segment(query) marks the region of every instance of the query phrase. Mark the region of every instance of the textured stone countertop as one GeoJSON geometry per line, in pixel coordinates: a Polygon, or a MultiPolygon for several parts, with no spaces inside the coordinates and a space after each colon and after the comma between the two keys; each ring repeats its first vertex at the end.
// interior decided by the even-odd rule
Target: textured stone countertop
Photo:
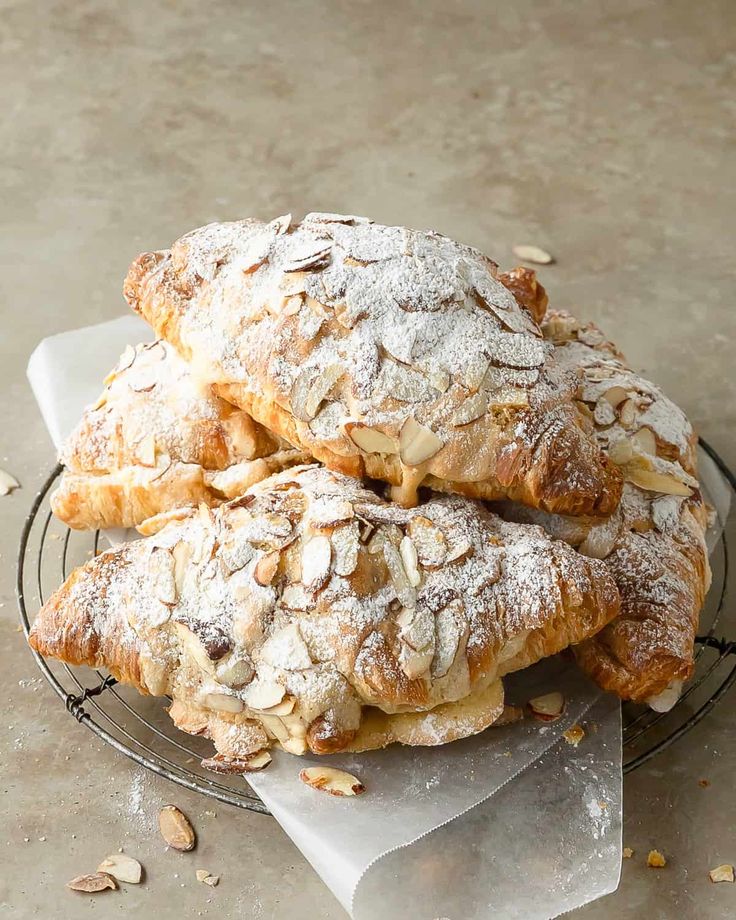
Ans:
{"type": "MultiPolygon", "coordinates": [[[[513,263],[512,244],[533,243],[551,251],[558,261],[541,272],[553,303],[600,322],[636,366],[661,383],[732,466],[736,465],[736,412],[734,274],[736,5],[730,0],[623,0],[617,3],[547,0],[494,3],[489,0],[352,0],[133,4],[115,0],[4,0],[0,17],[0,82],[5,93],[1,134],[0,465],[20,478],[23,488],[0,500],[0,647],[4,712],[0,814],[0,914],[9,918],[211,917],[337,920],[346,916],[273,819],[215,804],[141,770],[72,721],[39,675],[18,631],[13,586],[19,532],[33,497],[55,459],[24,376],[28,354],[45,335],[113,317],[125,309],[119,290],[126,266],[140,250],[161,247],[193,226],[217,219],[318,209],[368,214],[383,222],[432,227],[480,247],[505,266],[513,263]],[[64,890],[64,883],[121,846],[145,862],[147,884],[87,901],[64,890]],[[195,821],[202,841],[195,860],[164,850],[154,829],[157,810],[168,801],[176,801],[195,821]],[[212,890],[193,877],[200,865],[223,878],[212,890]]],[[[736,915],[736,885],[710,885],[707,869],[736,859],[735,718],[733,692],[693,732],[625,780],[625,844],[634,848],[617,893],[575,914],[589,919],[631,917],[725,920],[736,915]],[[670,857],[665,871],[646,870],[645,852],[655,846],[670,857]]]]}

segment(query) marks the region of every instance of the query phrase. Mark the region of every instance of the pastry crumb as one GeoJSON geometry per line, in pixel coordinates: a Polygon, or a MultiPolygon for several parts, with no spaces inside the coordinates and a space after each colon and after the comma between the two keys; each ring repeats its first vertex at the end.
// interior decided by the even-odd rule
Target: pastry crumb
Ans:
{"type": "Polygon", "coordinates": [[[709,877],[712,883],[727,882],[734,883],[735,879],[734,866],[729,864],[723,864],[709,871],[709,877]]]}
{"type": "Polygon", "coordinates": [[[706,779],[703,778],[698,781],[698,785],[702,788],[706,788],[710,786],[710,781],[706,779]]]}
{"type": "Polygon", "coordinates": [[[622,853],[623,858],[628,859],[632,858],[635,852],[632,848],[628,847],[624,847],[622,853]]]}
{"type": "Polygon", "coordinates": [[[664,855],[660,851],[653,849],[649,851],[647,858],[647,866],[650,868],[662,868],[667,865],[667,861],[664,855]]]}
{"type": "Polygon", "coordinates": [[[585,735],[585,731],[579,724],[575,724],[563,733],[566,742],[576,748],[585,735]]]}

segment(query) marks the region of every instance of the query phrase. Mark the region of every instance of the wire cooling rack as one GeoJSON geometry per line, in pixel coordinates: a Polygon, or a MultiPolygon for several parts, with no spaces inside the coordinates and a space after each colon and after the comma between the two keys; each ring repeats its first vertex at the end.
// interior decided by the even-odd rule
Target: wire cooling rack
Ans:
{"type": "MultiPolygon", "coordinates": [[[[70,713],[80,724],[86,725],[103,740],[140,765],[180,785],[241,808],[268,814],[267,808],[241,777],[216,775],[201,768],[200,760],[212,754],[210,742],[178,732],[166,714],[167,700],[142,696],[102,672],[86,668],[73,668],[32,652],[40,669],[70,713]]],[[[623,706],[624,772],[630,772],[682,737],[717,704],[736,680],[736,604],[732,601],[734,575],[729,573],[729,549],[736,537],[736,510],[730,513],[711,556],[713,580],[701,618],[694,676],[671,711],[662,714],[627,702],[623,706]]],[[[33,619],[43,603],[75,567],[97,554],[101,533],[71,531],[52,515],[48,498],[62,469],[60,465],[53,470],[35,499],[22,531],[17,567],[17,597],[22,627],[27,637],[33,619]]],[[[736,478],[713,449],[701,440],[700,449],[712,460],[723,478],[723,487],[731,493],[732,508],[736,506],[736,478]]]]}

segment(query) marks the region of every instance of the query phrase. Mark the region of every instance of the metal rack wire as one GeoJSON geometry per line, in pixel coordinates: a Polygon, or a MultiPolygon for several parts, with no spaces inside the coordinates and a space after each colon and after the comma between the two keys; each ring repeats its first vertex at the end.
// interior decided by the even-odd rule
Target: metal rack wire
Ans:
{"type": "MultiPolygon", "coordinates": [[[[241,808],[268,814],[266,806],[240,777],[214,775],[201,768],[201,759],[212,754],[206,741],[180,733],[166,716],[166,700],[142,696],[101,672],[85,668],[73,668],[33,653],[36,663],[71,715],[103,740],[141,766],[180,785],[241,808]]],[[[630,772],[679,739],[709,712],[736,681],[736,606],[729,602],[729,542],[735,538],[736,513],[731,513],[712,556],[713,582],[701,620],[702,635],[698,636],[695,674],[675,706],[669,713],[656,713],[646,707],[624,704],[624,772],[630,772]]],[[[53,516],[48,499],[62,468],[58,465],[51,473],[32,504],[21,535],[17,571],[17,598],[22,628],[27,636],[38,609],[74,568],[98,552],[100,533],[70,531],[53,516]]],[[[701,449],[714,461],[736,499],[736,478],[709,444],[700,441],[701,449]]]]}

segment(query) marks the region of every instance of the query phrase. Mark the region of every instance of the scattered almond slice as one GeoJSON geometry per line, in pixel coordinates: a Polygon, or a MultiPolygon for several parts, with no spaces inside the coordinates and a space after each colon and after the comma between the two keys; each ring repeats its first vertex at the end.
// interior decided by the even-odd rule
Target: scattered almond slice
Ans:
{"type": "Polygon", "coordinates": [[[563,695],[559,692],[552,692],[547,694],[536,697],[530,700],[527,705],[532,715],[537,719],[543,721],[555,721],[560,718],[564,711],[565,703],[563,695]]]}
{"type": "Polygon", "coordinates": [[[117,890],[117,884],[114,878],[109,874],[105,872],[99,872],[91,874],[83,875],[76,877],[66,884],[66,887],[76,891],[88,893],[98,893],[108,889],[117,890]]]}
{"type": "Polygon", "coordinates": [[[406,607],[414,607],[416,600],[416,592],[410,581],[404,568],[400,552],[390,541],[384,541],[383,546],[383,555],[399,601],[406,607]]]}
{"type": "Polygon", "coordinates": [[[622,386],[616,385],[607,390],[601,397],[608,402],[613,409],[617,408],[628,396],[628,392],[622,386]]]}
{"type": "Polygon", "coordinates": [[[207,870],[201,869],[197,869],[195,874],[198,882],[214,887],[219,883],[219,876],[214,876],[207,870]]]}
{"type": "Polygon", "coordinates": [[[191,851],[196,846],[196,836],[193,828],[189,820],[180,809],[173,805],[165,805],[159,813],[158,820],[161,835],[166,843],[174,849],[181,851],[191,851]]]}
{"type": "Polygon", "coordinates": [[[666,866],[667,862],[665,857],[662,853],[655,849],[649,851],[647,858],[647,866],[650,868],[662,868],[666,866]]]}
{"type": "Polygon", "coordinates": [[[207,708],[217,712],[240,713],[244,708],[244,702],[237,697],[221,693],[210,693],[205,696],[204,702],[207,708]]]}
{"type": "Polygon", "coordinates": [[[280,558],[280,554],[277,550],[263,556],[259,559],[254,569],[254,576],[256,583],[263,587],[270,585],[274,578],[277,570],[280,558]]]}
{"type": "Polygon", "coordinates": [[[407,466],[418,466],[438,453],[444,445],[442,440],[429,428],[417,422],[412,416],[408,416],[401,429],[399,439],[399,454],[403,463],[407,466]]]}
{"type": "Polygon", "coordinates": [[[142,866],[137,860],[125,854],[118,853],[109,856],[104,859],[97,868],[97,873],[106,873],[114,877],[117,881],[135,884],[139,884],[142,876],[142,866]]]}
{"type": "Polygon", "coordinates": [[[633,399],[626,399],[618,408],[618,415],[622,426],[628,429],[633,425],[636,418],[637,406],[633,399]]]}
{"type": "Polygon", "coordinates": [[[584,730],[580,725],[576,724],[563,733],[563,736],[566,742],[574,747],[577,747],[584,737],[586,732],[584,730]]]}
{"type": "Polygon", "coordinates": [[[622,851],[622,858],[628,859],[632,858],[634,854],[634,850],[629,847],[624,847],[622,851]]]}
{"type": "Polygon", "coordinates": [[[416,588],[421,583],[421,576],[417,567],[418,559],[417,551],[412,540],[409,536],[404,536],[401,541],[399,547],[400,554],[407,577],[411,586],[416,588]]]}
{"type": "Polygon", "coordinates": [[[355,445],[366,453],[376,453],[393,454],[397,453],[397,446],[394,440],[383,432],[360,423],[346,423],[345,428],[346,432],[355,445]]]}
{"type": "Polygon", "coordinates": [[[263,679],[257,679],[247,688],[247,703],[250,708],[261,711],[270,709],[278,704],[283,700],[286,691],[284,686],[276,682],[263,679]]]}
{"type": "Polygon", "coordinates": [[[426,568],[437,568],[442,565],[447,555],[447,542],[441,529],[426,517],[419,515],[412,518],[407,527],[407,532],[416,549],[418,561],[426,568]]]}
{"type": "Polygon", "coordinates": [[[527,262],[544,265],[553,263],[555,261],[552,255],[541,248],[534,245],[520,244],[512,247],[512,252],[521,260],[527,262]]]}
{"type": "Polygon", "coordinates": [[[15,489],[20,487],[19,482],[10,474],[7,471],[0,469],[0,497],[11,493],[15,489]]]}
{"type": "Polygon", "coordinates": [[[212,758],[202,759],[201,764],[204,768],[216,773],[225,774],[241,774],[260,771],[271,763],[271,754],[265,749],[245,758],[229,758],[217,753],[212,758]]]}
{"type": "Polygon", "coordinates": [[[299,776],[302,782],[314,788],[339,797],[361,795],[365,790],[364,785],[354,776],[341,770],[324,766],[316,766],[302,769],[299,776]]]}
{"type": "Polygon", "coordinates": [[[486,411],[488,404],[487,395],[481,389],[468,398],[458,406],[451,418],[451,423],[457,427],[463,426],[476,420],[482,416],[486,411]]]}
{"type": "Polygon", "coordinates": [[[640,452],[653,456],[657,456],[657,448],[655,435],[648,427],[643,427],[631,436],[630,440],[633,447],[640,452]]]}
{"type": "Polygon", "coordinates": [[[644,469],[628,465],[624,471],[625,480],[643,489],[660,493],[688,497],[692,494],[691,488],[674,477],[657,471],[644,469]]]}
{"type": "Polygon", "coordinates": [[[734,866],[727,864],[723,864],[709,871],[709,877],[712,883],[727,882],[734,883],[735,879],[734,866]]]}

